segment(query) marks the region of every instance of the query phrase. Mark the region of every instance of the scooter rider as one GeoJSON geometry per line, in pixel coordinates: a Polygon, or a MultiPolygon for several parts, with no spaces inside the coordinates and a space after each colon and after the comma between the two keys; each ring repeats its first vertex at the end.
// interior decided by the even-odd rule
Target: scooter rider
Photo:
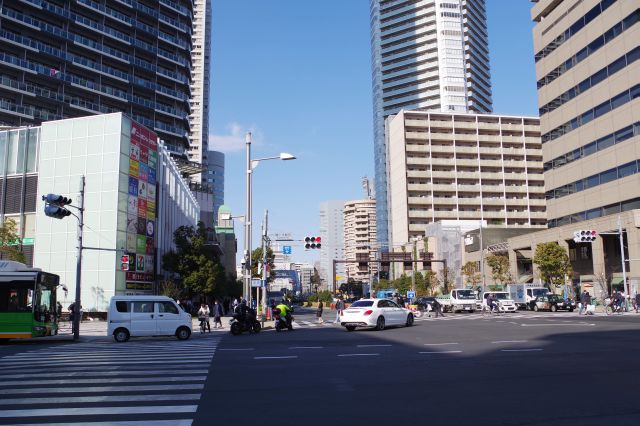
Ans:
{"type": "Polygon", "coordinates": [[[290,325],[292,320],[291,315],[291,308],[285,304],[283,299],[281,303],[276,306],[276,307],[280,312],[281,317],[284,318],[287,325],[288,326],[290,325]]]}

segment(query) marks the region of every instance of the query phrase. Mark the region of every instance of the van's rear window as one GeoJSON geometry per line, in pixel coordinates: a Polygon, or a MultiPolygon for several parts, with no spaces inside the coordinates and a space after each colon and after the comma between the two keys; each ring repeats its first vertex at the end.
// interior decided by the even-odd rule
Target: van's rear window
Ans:
{"type": "Polygon", "coordinates": [[[125,301],[116,301],[116,308],[118,312],[130,312],[130,303],[125,301]]]}

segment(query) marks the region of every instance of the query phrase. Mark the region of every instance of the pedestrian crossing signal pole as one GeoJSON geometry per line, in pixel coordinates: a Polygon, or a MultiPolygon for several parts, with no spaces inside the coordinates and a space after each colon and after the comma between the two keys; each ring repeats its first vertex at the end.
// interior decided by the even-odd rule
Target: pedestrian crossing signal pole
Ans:
{"type": "Polygon", "coordinates": [[[83,242],[83,230],[84,222],[83,224],[84,203],[85,181],[85,176],[82,175],[80,185],[80,199],[78,221],[78,248],[77,253],[76,276],[75,306],[73,324],[73,339],[77,341],[79,338],[79,329],[81,318],[81,271],[83,242]]]}

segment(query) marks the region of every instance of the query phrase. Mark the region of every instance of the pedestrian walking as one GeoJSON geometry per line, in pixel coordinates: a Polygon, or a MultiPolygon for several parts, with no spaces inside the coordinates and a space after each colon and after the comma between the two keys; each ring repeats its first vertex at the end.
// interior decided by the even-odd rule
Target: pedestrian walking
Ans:
{"type": "Polygon", "coordinates": [[[341,296],[336,302],[335,306],[336,310],[336,317],[334,321],[334,323],[340,323],[340,316],[342,312],[343,309],[345,309],[345,304],[341,296]]]}
{"type": "Polygon", "coordinates": [[[217,301],[219,300],[215,300],[212,311],[212,313],[214,317],[214,328],[223,328],[222,321],[221,323],[221,318],[223,315],[223,309],[222,305],[217,301]]]}
{"type": "Polygon", "coordinates": [[[316,312],[317,322],[319,323],[323,323],[324,321],[322,317],[323,311],[323,302],[321,301],[319,301],[318,307],[316,312]]]}
{"type": "Polygon", "coordinates": [[[640,308],[640,293],[637,293],[635,297],[635,312],[638,313],[640,308]]]}
{"type": "Polygon", "coordinates": [[[579,314],[581,314],[584,312],[586,312],[587,308],[586,297],[587,299],[588,294],[586,290],[583,290],[583,292],[580,296],[580,303],[579,314]]]}
{"type": "Polygon", "coordinates": [[[202,303],[200,308],[198,311],[198,318],[200,322],[201,327],[200,329],[201,333],[202,333],[207,330],[211,333],[210,320],[210,311],[208,306],[204,303],[202,303]]]}
{"type": "Polygon", "coordinates": [[[433,308],[435,312],[435,316],[436,318],[440,316],[444,317],[444,315],[442,311],[442,304],[436,299],[434,299],[433,306],[433,308]]]}

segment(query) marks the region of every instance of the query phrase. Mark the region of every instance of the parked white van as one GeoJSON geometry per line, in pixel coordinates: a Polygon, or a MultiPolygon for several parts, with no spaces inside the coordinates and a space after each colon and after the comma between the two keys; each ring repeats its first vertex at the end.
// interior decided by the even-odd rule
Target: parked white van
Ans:
{"type": "Polygon", "coordinates": [[[192,320],[191,315],[185,312],[171,298],[164,296],[113,296],[110,302],[107,320],[108,324],[108,335],[112,335],[117,342],[126,342],[130,337],[149,336],[174,336],[183,341],[190,337],[192,330],[192,320]]]}

